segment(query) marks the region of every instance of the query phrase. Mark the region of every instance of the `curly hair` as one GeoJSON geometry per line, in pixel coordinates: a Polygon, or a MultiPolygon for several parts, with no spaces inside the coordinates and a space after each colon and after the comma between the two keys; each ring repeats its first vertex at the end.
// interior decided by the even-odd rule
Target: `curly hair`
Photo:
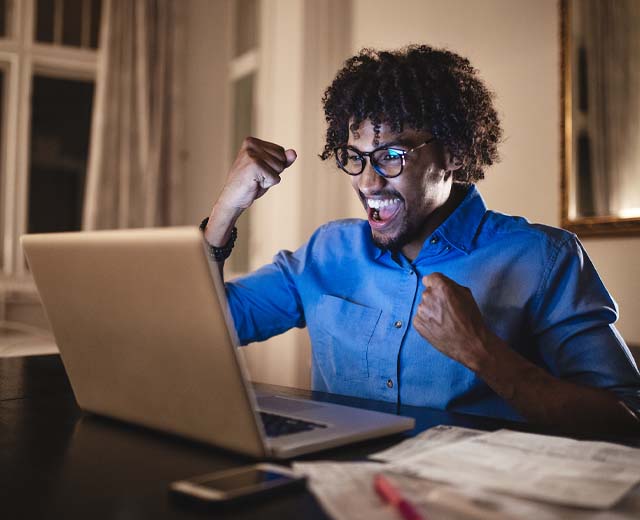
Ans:
{"type": "Polygon", "coordinates": [[[320,157],[325,160],[332,156],[334,149],[348,141],[349,131],[355,132],[363,121],[371,120],[377,140],[381,124],[389,125],[393,132],[400,133],[405,128],[429,131],[463,166],[454,173],[453,181],[473,184],[484,177],[484,168],[499,160],[497,148],[502,136],[499,119],[493,104],[493,95],[479,78],[476,71],[467,59],[449,51],[424,45],[411,45],[396,51],[378,51],[365,48],[347,61],[325,93],[322,100],[328,125],[324,150],[320,157]]]}

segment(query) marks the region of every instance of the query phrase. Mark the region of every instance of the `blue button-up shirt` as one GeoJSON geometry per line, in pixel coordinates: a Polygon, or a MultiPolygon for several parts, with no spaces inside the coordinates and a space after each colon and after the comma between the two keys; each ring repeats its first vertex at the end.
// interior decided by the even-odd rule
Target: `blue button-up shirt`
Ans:
{"type": "Polygon", "coordinates": [[[315,390],[360,397],[519,420],[518,413],[472,371],[438,351],[413,328],[412,321],[423,292],[422,277],[436,271],[471,289],[488,327],[524,357],[558,377],[581,384],[611,389],[635,409],[640,409],[640,376],[631,354],[614,326],[618,310],[577,238],[568,232],[488,210],[474,185],[458,207],[425,242],[414,262],[375,247],[367,221],[353,219],[331,222],[318,229],[306,244],[295,252],[281,251],[272,262],[249,275],[225,284],[230,307],[241,344],[263,340],[294,327],[307,326],[312,346],[312,385],[315,390]]]}

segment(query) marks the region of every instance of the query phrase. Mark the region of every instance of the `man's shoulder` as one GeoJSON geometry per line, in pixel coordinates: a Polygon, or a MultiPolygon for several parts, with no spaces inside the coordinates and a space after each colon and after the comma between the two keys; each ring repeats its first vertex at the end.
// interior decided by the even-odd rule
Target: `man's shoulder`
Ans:
{"type": "Polygon", "coordinates": [[[310,269],[332,268],[338,265],[352,265],[356,262],[366,262],[375,252],[367,222],[359,219],[343,219],[326,223],[315,230],[306,242],[295,251],[282,250],[274,256],[274,263],[291,271],[300,272],[310,269]]]}
{"type": "Polygon", "coordinates": [[[368,223],[364,220],[355,218],[348,218],[331,221],[320,226],[312,235],[312,239],[318,240],[351,239],[362,239],[370,236],[368,223]]]}
{"type": "Polygon", "coordinates": [[[305,247],[306,252],[318,260],[336,260],[348,258],[366,258],[375,253],[375,247],[372,241],[370,229],[366,220],[352,218],[331,221],[321,226],[313,233],[305,247]]]}
{"type": "Polygon", "coordinates": [[[549,250],[557,250],[568,244],[578,242],[575,234],[564,229],[544,224],[530,222],[526,217],[508,215],[492,210],[487,210],[482,232],[479,237],[491,242],[500,241],[516,241],[526,247],[538,247],[549,250]]]}

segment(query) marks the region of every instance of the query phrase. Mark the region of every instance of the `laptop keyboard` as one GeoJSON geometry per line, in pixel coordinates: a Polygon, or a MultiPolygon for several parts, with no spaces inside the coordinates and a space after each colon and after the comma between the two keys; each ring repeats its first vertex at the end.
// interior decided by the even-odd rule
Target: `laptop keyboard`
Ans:
{"type": "Polygon", "coordinates": [[[320,428],[326,428],[326,426],[321,424],[315,423],[293,418],[260,411],[260,414],[267,437],[274,437],[307,431],[309,431],[320,428]]]}

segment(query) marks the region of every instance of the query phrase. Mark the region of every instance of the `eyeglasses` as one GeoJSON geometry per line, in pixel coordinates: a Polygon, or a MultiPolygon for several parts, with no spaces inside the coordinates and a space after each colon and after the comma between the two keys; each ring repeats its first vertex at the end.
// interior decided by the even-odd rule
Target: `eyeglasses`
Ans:
{"type": "Polygon", "coordinates": [[[350,146],[341,146],[334,149],[337,164],[339,168],[349,175],[354,176],[360,175],[365,170],[365,157],[369,157],[372,165],[376,173],[385,178],[393,178],[399,176],[405,167],[406,155],[432,142],[436,138],[432,138],[409,150],[403,150],[388,146],[384,146],[376,149],[370,152],[362,152],[350,146]]]}

